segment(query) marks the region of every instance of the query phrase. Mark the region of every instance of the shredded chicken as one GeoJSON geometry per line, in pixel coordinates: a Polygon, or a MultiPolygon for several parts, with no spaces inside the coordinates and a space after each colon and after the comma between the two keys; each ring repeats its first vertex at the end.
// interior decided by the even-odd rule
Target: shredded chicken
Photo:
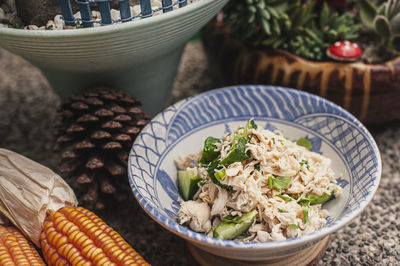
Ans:
{"type": "Polygon", "coordinates": [[[180,222],[181,224],[188,223],[191,229],[197,232],[203,232],[207,233],[211,230],[210,211],[208,204],[203,202],[190,201],[182,202],[181,203],[181,207],[179,211],[180,222]]]}
{"type": "Polygon", "coordinates": [[[282,240],[299,236],[317,230],[326,224],[327,210],[323,209],[321,204],[310,204],[305,207],[304,199],[309,199],[310,195],[317,197],[334,195],[338,196],[342,190],[335,182],[335,174],[330,167],[331,160],[294,143],[281,135],[267,130],[250,128],[250,129],[239,128],[238,130],[226,135],[215,145],[221,161],[228,156],[235,144],[235,135],[244,135],[246,139],[246,151],[250,158],[241,162],[235,162],[221,167],[225,170],[225,175],[218,186],[212,181],[207,171],[207,167],[202,167],[198,163],[202,153],[179,158],[176,163],[178,169],[192,169],[203,181],[194,197],[194,201],[181,202],[181,206],[178,217],[180,224],[188,224],[191,229],[212,236],[211,223],[214,227],[227,216],[239,216],[253,210],[258,210],[257,220],[240,240],[245,241],[267,241],[282,240]],[[287,188],[279,189],[271,181],[282,177],[290,181],[287,188]]]}

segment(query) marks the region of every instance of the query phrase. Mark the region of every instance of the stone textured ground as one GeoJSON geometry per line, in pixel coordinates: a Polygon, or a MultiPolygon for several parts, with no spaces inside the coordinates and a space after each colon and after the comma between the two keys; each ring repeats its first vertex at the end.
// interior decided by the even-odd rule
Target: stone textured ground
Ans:
{"type": "MultiPolygon", "coordinates": [[[[373,201],[361,215],[343,229],[332,235],[332,240],[319,265],[400,265],[400,137],[400,124],[392,124],[372,132],[377,142],[381,152],[383,164],[383,172],[381,184],[373,201]]],[[[56,110],[59,99],[51,89],[39,71],[24,60],[0,49],[0,147],[8,148],[25,155],[55,170],[58,156],[52,149],[54,141],[53,134],[55,124],[57,120],[56,110]]],[[[138,205],[132,197],[127,205],[122,208],[117,208],[111,212],[101,214],[111,226],[115,227],[152,265],[194,265],[195,263],[188,253],[184,241],[167,231],[150,219],[138,205]]],[[[186,48],[170,100],[169,104],[188,96],[207,90],[218,87],[217,82],[212,79],[201,45],[197,43],[190,43],[186,48]]]]}

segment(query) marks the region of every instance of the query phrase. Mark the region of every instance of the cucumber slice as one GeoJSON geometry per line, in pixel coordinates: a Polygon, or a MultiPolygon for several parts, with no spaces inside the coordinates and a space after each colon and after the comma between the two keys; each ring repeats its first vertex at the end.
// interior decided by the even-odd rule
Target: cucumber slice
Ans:
{"type": "Polygon", "coordinates": [[[231,240],[244,233],[248,230],[254,221],[258,213],[255,209],[253,211],[246,213],[239,217],[235,217],[227,216],[219,223],[217,227],[213,228],[213,236],[216,238],[231,240]]]}
{"type": "Polygon", "coordinates": [[[194,174],[192,170],[178,170],[177,178],[178,188],[180,194],[185,201],[191,200],[198,189],[198,187],[197,183],[201,180],[199,176],[194,176],[194,174]]]}

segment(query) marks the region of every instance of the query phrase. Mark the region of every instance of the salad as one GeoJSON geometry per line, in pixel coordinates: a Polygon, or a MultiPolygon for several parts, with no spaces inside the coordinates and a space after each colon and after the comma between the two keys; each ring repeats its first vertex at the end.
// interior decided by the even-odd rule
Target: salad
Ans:
{"type": "Polygon", "coordinates": [[[305,138],[301,138],[293,142],[278,132],[273,132],[259,128],[251,118],[244,126],[223,136],[221,139],[209,137],[204,141],[204,146],[201,152],[178,157],[175,161],[178,171],[177,178],[178,188],[181,195],[178,217],[179,223],[188,225],[192,230],[203,233],[215,238],[243,241],[270,241],[281,240],[300,236],[316,230],[325,225],[329,211],[322,209],[322,205],[332,198],[339,196],[341,189],[335,181],[335,174],[330,167],[331,160],[317,153],[310,151],[312,147],[311,142],[305,138]]]}

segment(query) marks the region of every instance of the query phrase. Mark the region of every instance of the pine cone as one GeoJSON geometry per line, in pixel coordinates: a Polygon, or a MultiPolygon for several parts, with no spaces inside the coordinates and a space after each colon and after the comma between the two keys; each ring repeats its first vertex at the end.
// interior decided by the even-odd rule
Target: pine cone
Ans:
{"type": "Polygon", "coordinates": [[[75,191],[79,200],[80,204],[90,209],[100,210],[112,203],[126,199],[127,193],[131,193],[127,175],[127,162],[130,150],[134,140],[150,118],[140,107],[141,103],[125,92],[119,89],[93,88],[65,99],[62,103],[59,112],[62,121],[58,128],[57,149],[63,153],[60,165],[60,171],[65,174],[65,178],[75,191]]]}

